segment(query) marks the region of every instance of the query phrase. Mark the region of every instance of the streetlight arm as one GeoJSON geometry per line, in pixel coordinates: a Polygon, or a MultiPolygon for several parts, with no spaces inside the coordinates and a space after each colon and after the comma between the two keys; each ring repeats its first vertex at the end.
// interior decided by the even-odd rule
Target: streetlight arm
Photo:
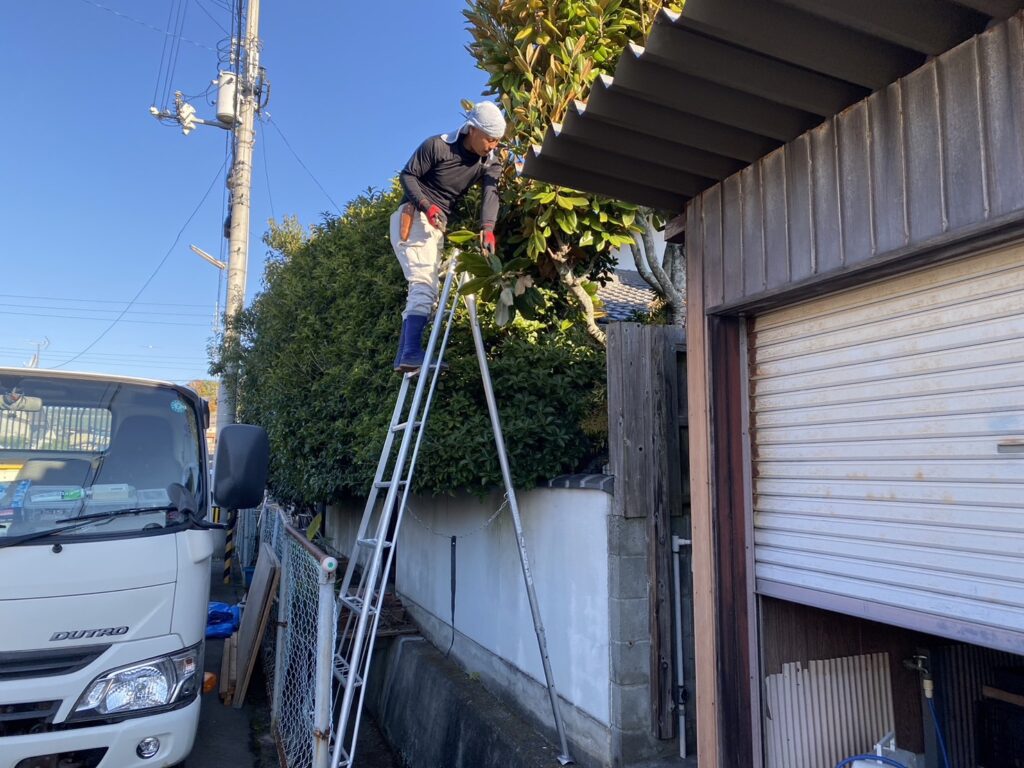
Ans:
{"type": "Polygon", "coordinates": [[[189,245],[191,250],[209,263],[222,270],[226,269],[228,265],[224,261],[217,259],[197,246],[195,245],[189,245]]]}

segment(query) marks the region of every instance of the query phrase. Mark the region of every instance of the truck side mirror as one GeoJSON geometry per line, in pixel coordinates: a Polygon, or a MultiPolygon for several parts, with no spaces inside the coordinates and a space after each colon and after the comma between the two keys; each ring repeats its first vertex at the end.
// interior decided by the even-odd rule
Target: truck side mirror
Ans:
{"type": "Polygon", "coordinates": [[[215,462],[213,492],[215,503],[225,509],[244,509],[258,506],[263,500],[267,480],[269,463],[269,440],[266,430],[259,426],[232,424],[224,427],[219,434],[215,462]]]}

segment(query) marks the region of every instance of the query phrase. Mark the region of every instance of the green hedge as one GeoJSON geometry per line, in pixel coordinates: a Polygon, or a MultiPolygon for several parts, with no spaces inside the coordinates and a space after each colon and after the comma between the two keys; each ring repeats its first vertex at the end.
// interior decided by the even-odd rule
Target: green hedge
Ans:
{"type": "MultiPolygon", "coordinates": [[[[366,494],[373,476],[401,378],[391,370],[405,297],[405,282],[388,240],[388,219],[397,204],[397,195],[370,193],[350,203],[344,215],[315,228],[312,238],[271,259],[267,266],[264,289],[243,318],[239,402],[240,419],[267,427],[272,445],[271,487],[283,501],[307,503],[366,494]]],[[[499,331],[489,322],[490,308],[482,307],[485,339],[515,483],[524,488],[544,479],[599,463],[605,449],[604,353],[587,342],[584,333],[552,308],[541,323],[519,323],[499,331]]],[[[468,489],[481,492],[502,483],[467,318],[460,316],[445,355],[451,368],[440,379],[414,482],[416,491],[436,494],[468,489]]]]}

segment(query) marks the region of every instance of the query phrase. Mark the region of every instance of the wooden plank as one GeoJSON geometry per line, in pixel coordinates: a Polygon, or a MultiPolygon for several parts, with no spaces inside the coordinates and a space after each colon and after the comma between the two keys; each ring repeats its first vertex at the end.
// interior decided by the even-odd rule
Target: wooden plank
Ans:
{"type": "Polygon", "coordinates": [[[790,278],[788,225],[787,210],[788,206],[786,180],[787,154],[791,148],[785,147],[765,157],[760,186],[761,199],[760,203],[763,214],[764,240],[764,286],[773,288],[786,284],[790,278]]]}
{"type": "MultiPolygon", "coordinates": [[[[718,720],[716,624],[715,608],[716,600],[711,503],[710,405],[708,387],[708,357],[704,283],[704,255],[701,246],[693,247],[692,241],[687,256],[688,311],[687,330],[687,374],[692,532],[692,559],[696,670],[697,755],[701,768],[719,768],[719,731],[718,720]]],[[[695,213],[699,208],[690,204],[688,230],[692,232],[702,231],[703,223],[695,213]]]]}
{"type": "Polygon", "coordinates": [[[810,145],[811,149],[810,168],[811,219],[813,226],[813,251],[815,255],[814,274],[826,274],[838,268],[843,263],[842,244],[842,233],[843,213],[840,207],[840,198],[837,161],[836,119],[832,118],[810,132],[810,145]]]}
{"type": "Polygon", "coordinates": [[[816,274],[815,230],[813,218],[811,140],[809,132],[796,139],[785,148],[785,178],[783,182],[787,220],[786,231],[789,250],[789,271],[788,282],[797,282],[816,274]]]}
{"type": "Polygon", "coordinates": [[[229,657],[227,695],[225,703],[227,704],[232,703],[237,687],[237,667],[238,645],[238,633],[234,632],[228,639],[228,649],[229,657]]]}
{"type": "Polygon", "coordinates": [[[668,483],[667,488],[670,515],[682,515],[684,505],[683,494],[686,483],[684,476],[687,472],[687,465],[682,460],[682,448],[680,442],[680,427],[686,425],[685,403],[685,369],[680,366],[679,361],[680,355],[685,355],[685,332],[682,327],[659,326],[660,336],[664,357],[662,378],[663,388],[659,396],[663,398],[666,406],[665,419],[666,424],[665,441],[668,462],[666,473],[668,483]]]}
{"type": "Polygon", "coordinates": [[[758,163],[748,167],[739,173],[740,180],[741,248],[740,280],[739,291],[743,295],[763,292],[766,284],[765,249],[765,220],[763,206],[762,168],[765,163],[758,163]]]}
{"type": "Polygon", "coordinates": [[[721,221],[722,233],[723,299],[726,303],[743,297],[744,248],[743,235],[743,175],[735,174],[721,182],[722,198],[721,221]]]}
{"type": "Polygon", "coordinates": [[[224,638],[224,644],[221,658],[220,675],[218,689],[218,693],[222,701],[225,705],[230,704],[230,679],[229,677],[231,669],[230,662],[230,645],[231,637],[224,638]]]}
{"type": "Polygon", "coordinates": [[[685,243],[685,224],[686,218],[685,213],[680,213],[672,218],[666,223],[665,232],[665,238],[666,242],[681,244],[685,243]]]}
{"type": "Polygon", "coordinates": [[[1018,694],[1003,690],[993,686],[985,685],[982,690],[983,697],[1002,701],[1019,707],[1024,708],[1024,695],[1018,694]]]}
{"type": "Polygon", "coordinates": [[[744,401],[740,376],[739,323],[737,318],[716,316],[708,319],[708,337],[711,354],[710,368],[712,431],[715,453],[711,503],[716,534],[716,588],[718,627],[717,636],[720,688],[723,693],[718,712],[721,728],[731,736],[722,744],[721,761],[723,768],[753,768],[755,751],[752,732],[751,647],[752,622],[747,573],[748,547],[743,469],[744,463],[741,408],[744,401]]]}
{"type": "Polygon", "coordinates": [[[276,556],[268,544],[262,544],[244,609],[238,633],[238,651],[234,667],[238,679],[232,704],[236,708],[242,707],[247,689],[269,619],[273,600],[276,594],[280,571],[280,566],[276,556]]]}
{"type": "Polygon", "coordinates": [[[910,243],[918,243],[948,230],[947,207],[943,183],[945,163],[939,118],[937,67],[934,60],[909,75],[902,81],[901,91],[903,100],[902,109],[904,115],[907,210],[910,243]]]}
{"type": "Polygon", "coordinates": [[[623,455],[623,424],[624,392],[622,359],[623,333],[623,323],[609,323],[607,334],[606,370],[608,395],[609,461],[610,472],[615,477],[616,487],[612,501],[614,515],[623,516],[625,507],[625,469],[623,455]]]}
{"type": "Polygon", "coordinates": [[[867,99],[869,125],[868,132],[869,141],[867,157],[870,167],[871,185],[870,189],[875,235],[876,252],[885,253],[904,247],[907,243],[909,234],[904,169],[905,165],[904,158],[902,98],[902,84],[898,81],[867,99]]]}
{"type": "Polygon", "coordinates": [[[992,216],[1007,214],[1024,207],[1024,150],[1020,138],[1024,133],[1024,84],[1018,75],[1024,68],[1024,21],[1018,16],[1005,23],[998,25],[979,37],[981,63],[980,63],[984,129],[982,140],[987,149],[986,163],[990,181],[990,203],[992,216]]]}
{"type": "Polygon", "coordinates": [[[648,480],[649,474],[649,459],[652,442],[647,411],[650,394],[649,362],[643,353],[642,328],[639,324],[625,323],[620,325],[621,375],[621,474],[616,471],[616,483],[622,514],[626,517],[644,517],[650,507],[651,491],[648,480]]]}
{"type": "Polygon", "coordinates": [[[712,305],[721,304],[723,300],[724,282],[724,250],[722,220],[723,203],[722,192],[722,185],[718,184],[694,200],[690,206],[701,213],[693,216],[695,226],[700,226],[698,230],[691,229],[688,241],[688,251],[691,247],[701,251],[704,261],[704,274],[706,282],[704,286],[705,300],[712,305]]]}
{"type": "Polygon", "coordinates": [[[648,567],[650,585],[651,681],[652,731],[658,739],[671,739],[675,734],[672,626],[672,610],[670,584],[670,533],[671,497],[669,476],[678,471],[678,464],[671,459],[669,435],[677,428],[668,418],[675,395],[668,391],[669,374],[666,337],[672,329],[662,326],[646,326],[644,330],[646,353],[644,358],[649,361],[651,396],[647,403],[651,438],[651,453],[648,457],[648,486],[651,492],[649,513],[647,519],[648,567]]]}
{"type": "Polygon", "coordinates": [[[872,183],[868,137],[868,116],[867,101],[862,101],[843,111],[843,119],[835,122],[836,154],[842,241],[840,265],[865,261],[875,253],[875,238],[871,195],[872,183]]]}
{"type": "Polygon", "coordinates": [[[935,62],[939,88],[938,103],[940,112],[943,167],[943,180],[947,202],[948,225],[951,230],[961,229],[983,221],[990,216],[985,139],[982,128],[984,104],[980,100],[979,86],[981,78],[978,39],[974,38],[951,50],[935,62]]]}

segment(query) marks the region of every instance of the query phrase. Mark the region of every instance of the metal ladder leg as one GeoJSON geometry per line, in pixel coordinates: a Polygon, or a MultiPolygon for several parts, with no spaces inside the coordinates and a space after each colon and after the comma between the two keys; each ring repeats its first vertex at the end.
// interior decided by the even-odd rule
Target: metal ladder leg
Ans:
{"type": "Polygon", "coordinates": [[[476,297],[470,294],[464,297],[470,316],[471,328],[500,465],[515,530],[520,560],[551,705],[561,748],[558,760],[563,765],[575,763],[570,754],[560,710],[560,704],[552,673],[543,624],[541,618],[532,574],[526,549],[525,538],[506,452],[497,404],[494,395],[477,313],[476,297]]]}

